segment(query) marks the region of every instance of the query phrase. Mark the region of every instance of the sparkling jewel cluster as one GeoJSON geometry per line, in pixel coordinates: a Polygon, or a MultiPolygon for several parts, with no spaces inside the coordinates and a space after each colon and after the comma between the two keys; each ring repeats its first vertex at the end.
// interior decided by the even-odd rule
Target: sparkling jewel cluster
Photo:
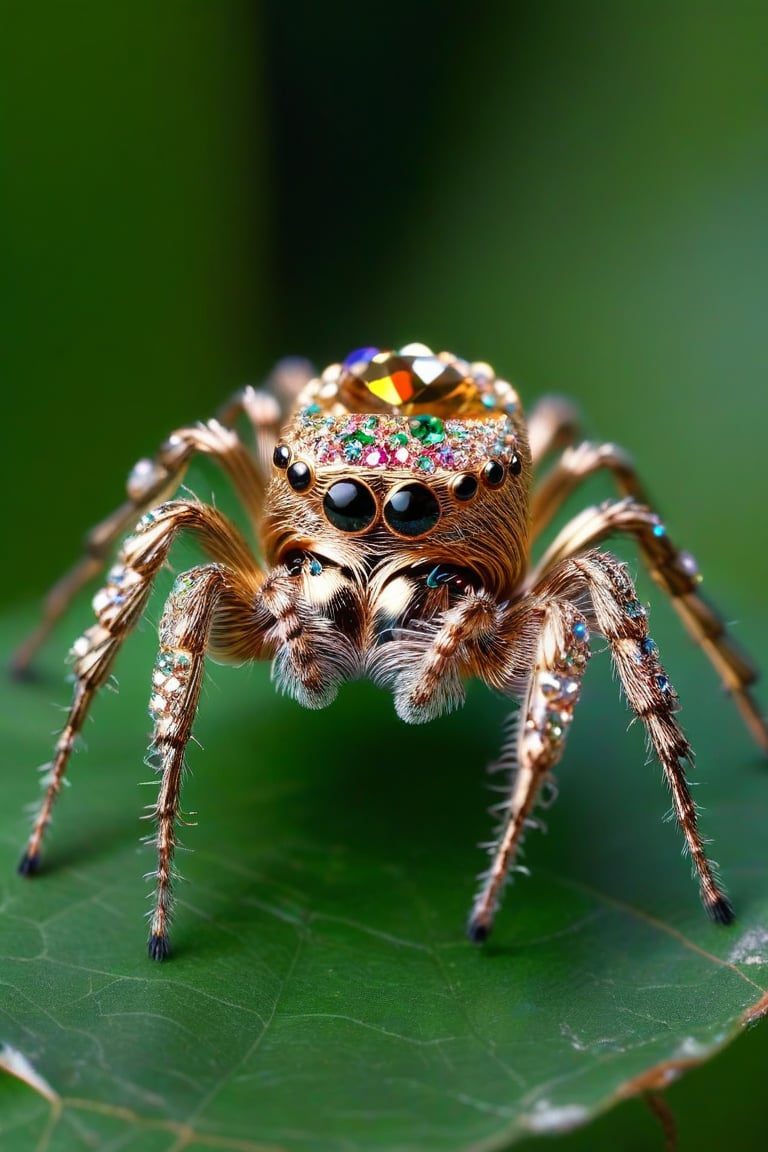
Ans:
{"type": "Polygon", "coordinates": [[[158,734],[163,735],[163,722],[168,720],[174,698],[184,690],[189,678],[192,662],[190,653],[186,648],[176,646],[178,640],[177,625],[181,622],[186,599],[195,579],[194,572],[181,574],[175,581],[160,624],[161,644],[152,674],[152,693],[149,704],[149,713],[158,726],[158,734]]]}
{"type": "Polygon", "coordinates": [[[462,471],[494,458],[509,462],[516,444],[513,417],[520,412],[517,395],[509,382],[498,380],[489,364],[464,362],[448,353],[435,354],[423,344],[409,344],[395,352],[365,347],[350,354],[342,363],[329,366],[321,377],[306,385],[292,432],[297,441],[295,447],[321,464],[346,463],[372,468],[395,468],[428,475],[439,469],[462,471]]]}
{"type": "Polygon", "coordinates": [[[528,719],[529,726],[538,728],[548,745],[555,746],[563,740],[573,719],[574,710],[579,698],[582,678],[590,655],[588,627],[583,620],[577,619],[573,624],[567,649],[561,654],[555,669],[540,671],[536,679],[531,712],[528,719]]]}
{"type": "Polygon", "coordinates": [[[489,420],[443,420],[437,416],[421,415],[408,418],[399,416],[354,414],[337,417],[323,414],[309,406],[300,412],[294,430],[297,451],[308,454],[319,464],[348,463],[371,468],[398,468],[422,474],[432,474],[439,468],[451,471],[463,471],[495,457],[506,463],[513,454],[516,440],[511,421],[505,416],[489,420]]]}

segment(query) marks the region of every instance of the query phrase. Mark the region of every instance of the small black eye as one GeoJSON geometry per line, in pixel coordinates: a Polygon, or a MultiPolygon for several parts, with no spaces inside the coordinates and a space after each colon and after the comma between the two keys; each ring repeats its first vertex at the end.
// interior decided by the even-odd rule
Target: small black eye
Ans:
{"type": "Polygon", "coordinates": [[[522,461],[517,455],[513,453],[509,462],[509,471],[514,476],[520,475],[522,468],[522,461]]]}
{"type": "Polygon", "coordinates": [[[468,501],[472,499],[476,493],[478,488],[478,482],[475,476],[467,473],[459,476],[455,479],[452,485],[452,492],[455,498],[460,501],[468,501]]]}
{"type": "Polygon", "coordinates": [[[440,506],[434,494],[426,485],[415,482],[402,485],[390,494],[385,503],[383,512],[386,522],[393,531],[404,536],[413,537],[421,536],[431,530],[437,523],[440,517],[440,506]]]}
{"type": "Polygon", "coordinates": [[[313,479],[313,475],[309,466],[304,461],[296,461],[287,469],[287,478],[290,485],[296,492],[303,492],[309,488],[313,479]]]}
{"type": "Polygon", "coordinates": [[[328,490],[323,500],[323,509],[328,520],[341,531],[351,533],[362,532],[372,524],[377,514],[377,505],[372,492],[363,484],[356,480],[344,480],[335,482],[328,490]]]}
{"type": "Polygon", "coordinates": [[[505,474],[503,465],[497,460],[490,460],[485,466],[482,473],[485,483],[490,487],[498,487],[503,483],[505,474]]]}
{"type": "Polygon", "coordinates": [[[291,457],[291,450],[287,445],[281,444],[274,449],[273,458],[273,462],[275,466],[282,469],[287,467],[291,457]]]}

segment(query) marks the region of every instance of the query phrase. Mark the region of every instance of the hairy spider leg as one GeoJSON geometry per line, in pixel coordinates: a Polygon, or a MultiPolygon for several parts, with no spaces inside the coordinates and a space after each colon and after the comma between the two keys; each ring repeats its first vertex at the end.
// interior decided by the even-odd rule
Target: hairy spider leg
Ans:
{"type": "Polygon", "coordinates": [[[469,593],[439,615],[439,622],[430,629],[397,630],[395,644],[382,646],[372,675],[376,681],[392,688],[396,712],[406,723],[423,723],[461,706],[465,699],[464,679],[476,674],[487,680],[493,663],[492,653],[485,653],[485,660],[478,658],[500,633],[503,611],[489,595],[469,593]]]}
{"type": "Polygon", "coordinates": [[[491,866],[481,878],[482,883],[469,918],[467,933],[472,942],[482,942],[489,935],[504,886],[515,866],[525,829],[538,796],[551,771],[562,757],[574,710],[579,698],[581,682],[590,653],[587,621],[574,604],[548,596],[542,602],[542,608],[537,612],[539,631],[519,715],[510,729],[510,735],[493,770],[505,770],[510,777],[509,797],[493,810],[501,812],[503,821],[497,838],[489,847],[492,858],[491,866]]]}
{"type": "Polygon", "coordinates": [[[607,641],[629,705],[643,724],[652,746],[661,764],[672,796],[673,810],[684,837],[699,884],[702,901],[711,919],[721,923],[730,923],[733,918],[732,908],[717,879],[715,866],[708,860],[698,828],[697,813],[686,778],[684,763],[693,764],[693,752],[675,716],[679,700],[659,659],[658,647],[649,636],[646,611],[637,598],[636,590],[625,566],[610,554],[595,550],[577,558],[565,560],[545,576],[537,591],[549,586],[554,595],[575,599],[586,590],[590,599],[596,629],[607,641]]]}
{"type": "Polygon", "coordinates": [[[530,449],[534,468],[538,468],[545,456],[554,451],[559,450],[573,443],[581,434],[581,419],[577,408],[567,398],[555,395],[543,397],[533,406],[528,416],[527,424],[530,449]]]}
{"type": "Polygon", "coordinates": [[[214,460],[228,476],[254,525],[260,518],[270,464],[261,460],[266,453],[263,442],[274,444],[280,421],[280,408],[272,395],[246,387],[235,395],[226,407],[226,415],[232,421],[242,412],[247,415],[257,435],[258,459],[253,457],[236,432],[218,420],[178,429],[161,445],[154,457],[139,460],[129,475],[127,483],[128,499],[89,532],[86,538],[83,557],[55,583],[45,598],[42,619],[34,630],[12,655],[11,673],[21,677],[28,673],[31,662],[56,623],[82,588],[103,570],[115,544],[133,525],[140,515],[176,492],[193,457],[201,453],[214,460]]]}
{"type": "Polygon", "coordinates": [[[98,620],[73,645],[75,685],[73,703],[55,749],[55,755],[46,779],[46,791],[19,867],[21,874],[30,875],[38,870],[43,836],[51,820],[53,806],[61,789],[71,753],[97,691],[108,677],[119,649],[140,618],[149,596],[154,579],[166,559],[175,535],[182,528],[191,529],[212,558],[239,573],[244,601],[252,599],[263,578],[237,528],[215,509],[187,501],[173,501],[163,505],[142,517],[134,533],[125,540],[106,584],[95,596],[93,606],[98,620]]]}
{"type": "Polygon", "coordinates": [[[635,538],[647,568],[654,581],[670,598],[672,604],[692,638],[702,649],[719,675],[727,692],[732,696],[750,732],[763,751],[768,752],[768,726],[748,688],[758,679],[757,670],[728,635],[723,619],[702,597],[699,591],[700,577],[693,559],[674,545],[659,518],[646,504],[629,497],[623,500],[585,509],[565,526],[546,551],[528,580],[528,587],[535,587],[544,575],[565,558],[576,556],[610,536],[625,535],[635,538]]]}
{"type": "Polygon", "coordinates": [[[156,834],[148,840],[157,850],[157,871],[151,875],[156,881],[155,901],[151,915],[148,952],[151,959],[162,960],[169,954],[168,926],[172,910],[173,861],[176,845],[176,830],[186,749],[191,735],[201,687],[205,654],[214,613],[227,589],[231,596],[239,581],[236,574],[217,565],[207,565],[182,573],[166,603],[160,626],[160,646],[154,669],[150,707],[154,728],[149,761],[162,775],[158,797],[150,812],[156,823],[156,834]]]}

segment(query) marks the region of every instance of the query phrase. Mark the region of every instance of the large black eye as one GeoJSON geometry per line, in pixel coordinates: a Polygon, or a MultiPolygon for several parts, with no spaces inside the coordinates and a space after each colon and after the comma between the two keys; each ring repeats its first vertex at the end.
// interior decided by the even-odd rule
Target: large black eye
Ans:
{"type": "Polygon", "coordinates": [[[362,532],[372,524],[377,514],[377,506],[372,491],[358,480],[341,480],[331,485],[323,500],[323,508],[326,516],[333,525],[342,531],[350,533],[362,532]]]}
{"type": "Polygon", "coordinates": [[[383,512],[385,520],[391,529],[398,534],[410,537],[418,537],[430,531],[437,523],[440,517],[440,506],[434,494],[426,485],[416,482],[403,485],[393,491],[386,500],[383,512]]]}

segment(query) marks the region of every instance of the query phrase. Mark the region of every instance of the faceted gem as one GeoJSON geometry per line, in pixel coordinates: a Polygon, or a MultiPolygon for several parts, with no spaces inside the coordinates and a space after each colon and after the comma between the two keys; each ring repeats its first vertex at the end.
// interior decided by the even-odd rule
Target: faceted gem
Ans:
{"type": "Polygon", "coordinates": [[[646,610],[642,604],[636,599],[628,601],[624,606],[624,612],[632,619],[638,619],[644,617],[646,614],[646,610]]]}
{"type": "Polygon", "coordinates": [[[174,660],[173,653],[167,650],[163,650],[158,655],[156,662],[156,666],[159,671],[165,675],[169,675],[174,669],[174,660]]]}
{"type": "Polygon", "coordinates": [[[368,466],[376,467],[377,466],[385,466],[388,462],[388,458],[386,453],[383,448],[375,447],[365,454],[364,463],[368,466]]]}
{"type": "Polygon", "coordinates": [[[431,474],[435,471],[436,465],[434,459],[428,456],[422,455],[417,458],[416,462],[416,466],[419,471],[427,474],[431,474]]]}
{"type": "Polygon", "coordinates": [[[389,439],[389,445],[393,448],[405,447],[409,442],[409,438],[407,434],[403,432],[392,433],[389,439]]]}
{"type": "Polygon", "coordinates": [[[573,626],[573,635],[577,640],[582,641],[586,639],[587,635],[587,625],[582,621],[577,621],[573,626]]]}
{"type": "Polygon", "coordinates": [[[445,441],[445,428],[442,420],[437,417],[429,415],[422,415],[412,418],[409,422],[410,431],[413,437],[426,445],[433,445],[445,441]]]}
{"type": "Polygon", "coordinates": [[[342,368],[349,372],[354,374],[364,370],[371,360],[378,354],[380,350],[374,347],[365,347],[356,350],[348,355],[342,364],[342,368]]]}
{"type": "Polygon", "coordinates": [[[422,343],[417,342],[413,342],[402,347],[399,351],[400,355],[420,357],[433,357],[432,350],[422,343]]]}
{"type": "Polygon", "coordinates": [[[667,676],[662,674],[656,677],[656,684],[660,691],[665,694],[671,692],[671,684],[667,676]]]}
{"type": "Polygon", "coordinates": [[[358,430],[340,437],[340,444],[344,447],[349,444],[357,443],[361,449],[366,446],[375,445],[375,437],[361,430],[358,430]]]}
{"type": "Polygon", "coordinates": [[[431,355],[404,355],[393,352],[378,352],[372,349],[362,349],[348,356],[344,363],[339,386],[340,396],[346,402],[351,399],[353,407],[365,409],[364,398],[366,392],[382,405],[397,408],[413,403],[426,393],[437,400],[441,400],[464,388],[465,378],[456,368],[431,355]]]}
{"type": "Polygon", "coordinates": [[[404,447],[400,447],[393,453],[393,461],[403,466],[407,465],[410,461],[411,457],[408,449],[404,447]]]}
{"type": "Polygon", "coordinates": [[[658,645],[652,638],[647,637],[640,642],[640,649],[643,655],[649,657],[654,657],[658,652],[658,645]]]}

